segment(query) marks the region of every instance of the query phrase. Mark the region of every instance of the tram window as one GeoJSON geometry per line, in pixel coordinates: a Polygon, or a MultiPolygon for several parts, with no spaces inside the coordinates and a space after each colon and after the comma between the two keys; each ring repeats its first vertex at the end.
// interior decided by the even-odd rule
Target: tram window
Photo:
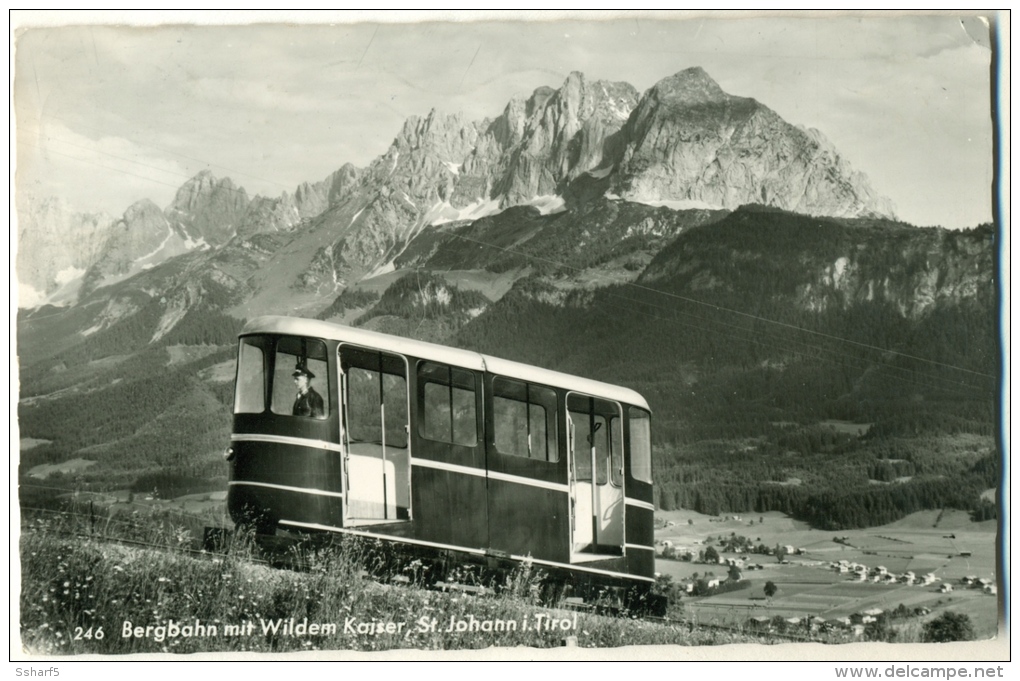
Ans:
{"type": "Polygon", "coordinates": [[[234,413],[262,413],[265,408],[265,377],[264,354],[262,348],[255,344],[253,339],[245,338],[240,341],[239,350],[237,376],[235,392],[234,413]]]}
{"type": "Polygon", "coordinates": [[[297,408],[300,415],[322,419],[326,418],[330,410],[330,397],[328,367],[325,344],[321,341],[303,338],[285,336],[280,338],[277,344],[273,376],[272,399],[271,409],[275,414],[294,415],[297,408]],[[309,374],[308,389],[312,396],[299,396],[299,389],[293,374],[300,369],[309,374]],[[321,412],[317,404],[320,399],[322,404],[321,412]],[[302,410],[307,412],[300,414],[302,410]]]}
{"type": "Polygon", "coordinates": [[[629,407],[630,429],[630,467],[631,475],[634,479],[648,483],[652,483],[652,467],[650,427],[650,414],[640,408],[629,407]]]}
{"type": "Polygon", "coordinates": [[[553,462],[558,461],[556,411],[556,394],[552,389],[498,377],[493,380],[493,405],[494,433],[496,449],[503,454],[553,462]]]}
{"type": "Polygon", "coordinates": [[[407,423],[407,395],[406,382],[403,376],[353,366],[347,369],[347,422],[348,436],[351,441],[381,443],[381,434],[385,435],[387,447],[405,448],[407,444],[407,433],[405,427],[407,423]],[[380,427],[383,412],[380,406],[380,394],[385,408],[385,432],[380,427]]]}
{"type": "Polygon", "coordinates": [[[615,403],[578,394],[569,394],[568,399],[568,412],[574,431],[573,443],[575,476],[578,481],[592,481],[592,449],[594,448],[595,484],[603,485],[610,481],[617,486],[621,485],[622,457],[622,430],[620,426],[619,408],[615,403]]]}
{"type": "Polygon", "coordinates": [[[466,446],[476,446],[477,436],[475,378],[472,372],[443,365],[425,362],[419,366],[419,379],[422,385],[423,410],[420,434],[426,439],[466,446]]]}

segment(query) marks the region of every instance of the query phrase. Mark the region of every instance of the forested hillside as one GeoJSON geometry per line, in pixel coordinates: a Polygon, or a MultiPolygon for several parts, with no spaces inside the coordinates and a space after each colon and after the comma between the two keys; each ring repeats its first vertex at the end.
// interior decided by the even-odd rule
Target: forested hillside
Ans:
{"type": "Polygon", "coordinates": [[[978,494],[995,484],[993,443],[998,352],[990,227],[957,233],[862,220],[831,220],[747,207],[714,224],[688,230],[658,254],[636,283],[560,294],[553,280],[534,277],[520,281],[507,295],[462,329],[457,342],[473,349],[632,387],[646,396],[654,411],[659,501],[664,508],[683,506],[705,512],[782,510],[822,526],[845,527],[880,524],[919,509],[946,506],[978,510],[978,494]],[[821,424],[830,419],[864,425],[865,434],[848,436],[821,424]],[[945,462],[940,468],[929,463],[932,456],[945,462]]]}

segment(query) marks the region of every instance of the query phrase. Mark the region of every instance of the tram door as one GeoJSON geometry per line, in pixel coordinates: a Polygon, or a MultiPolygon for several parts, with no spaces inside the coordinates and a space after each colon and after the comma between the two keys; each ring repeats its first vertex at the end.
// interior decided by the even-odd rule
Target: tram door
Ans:
{"type": "Polygon", "coordinates": [[[614,402],[571,392],[567,397],[569,473],[570,477],[572,554],[622,555],[624,538],[623,446],[621,411],[619,405],[614,402]]]}
{"type": "Polygon", "coordinates": [[[403,357],[370,349],[341,345],[339,351],[341,398],[341,445],[343,461],[345,525],[367,525],[410,520],[411,514],[407,365],[403,357]]]}

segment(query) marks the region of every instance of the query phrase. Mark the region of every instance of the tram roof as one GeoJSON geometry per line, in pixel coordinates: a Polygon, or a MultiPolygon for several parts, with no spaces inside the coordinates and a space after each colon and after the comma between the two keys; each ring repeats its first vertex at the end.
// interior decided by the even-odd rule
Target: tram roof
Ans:
{"type": "Polygon", "coordinates": [[[380,333],[318,320],[283,316],[263,316],[249,320],[240,335],[266,333],[323,338],[439,362],[451,365],[568,389],[649,409],[645,398],[635,391],[627,388],[457,348],[380,333]]]}

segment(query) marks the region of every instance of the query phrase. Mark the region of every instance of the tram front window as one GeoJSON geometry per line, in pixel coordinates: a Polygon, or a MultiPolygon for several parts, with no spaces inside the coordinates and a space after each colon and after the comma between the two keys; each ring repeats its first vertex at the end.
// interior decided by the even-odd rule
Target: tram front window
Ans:
{"type": "Polygon", "coordinates": [[[265,356],[263,350],[259,345],[260,339],[243,338],[240,343],[238,357],[234,407],[234,413],[240,414],[247,413],[262,413],[265,409],[265,356]]]}
{"type": "Polygon", "coordinates": [[[293,337],[282,337],[277,341],[274,366],[272,394],[272,411],[277,414],[325,419],[329,412],[329,379],[325,345],[322,341],[293,337]]]}

